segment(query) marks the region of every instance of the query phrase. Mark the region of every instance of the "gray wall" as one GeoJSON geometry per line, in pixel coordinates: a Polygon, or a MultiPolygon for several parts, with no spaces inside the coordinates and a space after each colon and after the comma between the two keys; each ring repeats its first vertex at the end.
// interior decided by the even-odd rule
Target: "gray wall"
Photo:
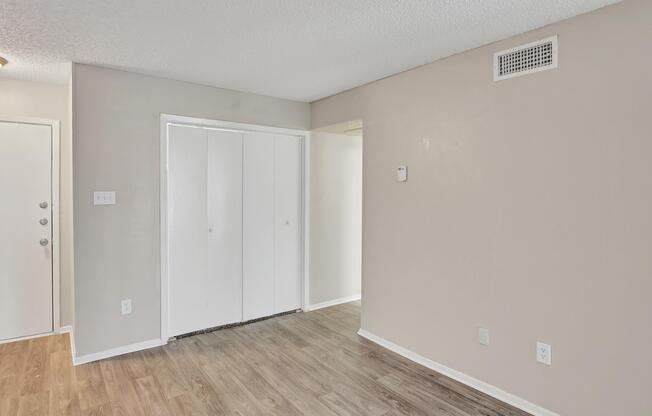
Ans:
{"type": "Polygon", "coordinates": [[[313,305],[324,302],[360,295],[361,285],[361,242],[362,220],[362,136],[314,132],[311,136],[310,173],[310,263],[309,303],[313,305]]]}
{"type": "Polygon", "coordinates": [[[276,99],[85,65],[75,65],[73,78],[74,126],[75,286],[75,330],[76,352],[79,356],[160,337],[160,323],[159,134],[159,116],[164,113],[292,128],[309,129],[309,104],[276,99]],[[95,190],[116,190],[118,203],[114,206],[93,207],[91,194],[95,190]],[[133,314],[124,316],[120,315],[120,300],[132,298],[133,314]]]}
{"type": "Polygon", "coordinates": [[[652,414],[650,395],[652,291],[652,136],[650,126],[652,114],[652,1],[626,2],[427,65],[312,104],[313,128],[359,118],[364,120],[363,251],[362,328],[403,347],[559,413],[580,416],[652,414]],[[560,69],[497,83],[492,82],[492,53],[559,33],[560,69]],[[535,342],[539,340],[553,345],[552,367],[535,362],[535,342]],[[485,348],[477,343],[477,326],[485,326],[491,330],[491,345],[485,348]],[[409,182],[395,182],[395,167],[404,161],[409,165],[409,182]]]}
{"type": "Polygon", "coordinates": [[[62,326],[73,325],[73,250],[72,155],[72,144],[70,132],[69,111],[69,89],[67,85],[32,82],[4,79],[0,79],[0,115],[4,115],[54,119],[60,121],[60,205],[59,209],[60,221],[60,318],[62,326]]]}

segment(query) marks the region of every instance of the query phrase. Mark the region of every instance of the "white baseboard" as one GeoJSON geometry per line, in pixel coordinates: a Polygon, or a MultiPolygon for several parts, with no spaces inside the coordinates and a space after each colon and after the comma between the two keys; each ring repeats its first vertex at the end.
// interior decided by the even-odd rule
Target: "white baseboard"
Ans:
{"type": "Polygon", "coordinates": [[[527,401],[519,397],[504,391],[494,386],[484,382],[458,371],[447,367],[400,346],[360,328],[357,334],[410,360],[475,389],[481,392],[504,402],[535,416],[560,416],[558,414],[527,401]]]}
{"type": "Polygon", "coordinates": [[[163,345],[160,339],[153,339],[111,349],[81,356],[78,357],[73,354],[73,364],[75,366],[112,357],[138,351],[163,345]]]}
{"type": "Polygon", "coordinates": [[[15,338],[6,339],[4,340],[0,340],[0,344],[12,343],[14,342],[25,341],[33,339],[51,336],[57,334],[57,332],[53,331],[52,331],[44,333],[38,334],[15,338]]]}
{"type": "Polygon", "coordinates": [[[311,311],[324,308],[341,304],[359,300],[362,298],[360,294],[342,298],[310,305],[306,309],[306,311],[311,311]]]}
{"type": "Polygon", "coordinates": [[[64,326],[59,328],[59,333],[67,333],[69,334],[69,338],[71,355],[71,359],[74,365],[75,355],[75,348],[74,335],[74,331],[72,326],[68,325],[69,326],[64,326]]]}
{"type": "Polygon", "coordinates": [[[37,338],[45,337],[59,334],[72,332],[72,326],[63,326],[58,329],[52,331],[44,333],[38,334],[22,337],[8,339],[0,341],[0,344],[11,343],[13,342],[24,341],[37,338]]]}
{"type": "Polygon", "coordinates": [[[58,332],[61,333],[72,333],[73,329],[72,326],[68,325],[66,326],[62,326],[60,327],[58,332]]]}

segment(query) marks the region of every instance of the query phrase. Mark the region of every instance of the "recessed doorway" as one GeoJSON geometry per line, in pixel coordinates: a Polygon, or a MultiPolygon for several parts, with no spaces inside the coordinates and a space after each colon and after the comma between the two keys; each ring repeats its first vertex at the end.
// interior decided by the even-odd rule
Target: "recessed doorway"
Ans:
{"type": "Polygon", "coordinates": [[[348,302],[360,300],[362,295],[361,265],[362,261],[362,208],[363,154],[363,124],[360,119],[319,129],[311,132],[310,157],[310,253],[309,309],[313,310],[348,302]]]}

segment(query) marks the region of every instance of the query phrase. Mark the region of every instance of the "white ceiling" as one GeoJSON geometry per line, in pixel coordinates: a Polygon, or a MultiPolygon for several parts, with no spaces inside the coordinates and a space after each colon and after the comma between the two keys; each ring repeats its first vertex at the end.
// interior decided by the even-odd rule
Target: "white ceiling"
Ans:
{"type": "Polygon", "coordinates": [[[99,65],[192,82],[302,101],[312,101],[459,52],[498,40],[613,3],[617,0],[91,0],[3,0],[0,4],[0,54],[11,62],[0,71],[0,77],[67,83],[70,61],[99,65]]]}

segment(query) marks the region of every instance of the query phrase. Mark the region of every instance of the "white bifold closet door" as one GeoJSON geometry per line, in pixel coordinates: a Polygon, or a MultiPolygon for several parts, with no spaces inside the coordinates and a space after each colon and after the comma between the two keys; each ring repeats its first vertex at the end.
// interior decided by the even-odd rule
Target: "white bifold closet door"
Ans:
{"type": "Polygon", "coordinates": [[[243,189],[243,304],[243,320],[250,320],[274,314],[274,256],[275,252],[274,225],[274,191],[275,187],[274,168],[274,137],[267,134],[251,133],[244,134],[243,189]]]}
{"type": "Polygon", "coordinates": [[[244,133],[243,193],[243,320],[250,320],[300,308],[300,298],[301,284],[300,277],[301,257],[300,237],[301,209],[301,145],[299,137],[254,133],[244,133]]]}
{"type": "Polygon", "coordinates": [[[169,312],[169,335],[173,336],[243,320],[242,319],[242,133],[178,126],[170,126],[169,135],[168,183],[169,191],[169,312]]]}
{"type": "Polygon", "coordinates": [[[301,305],[301,243],[301,218],[301,189],[302,185],[301,174],[301,144],[299,138],[292,136],[275,136],[275,163],[274,167],[275,175],[274,221],[275,225],[275,244],[274,264],[275,288],[274,312],[279,313],[299,309],[301,305]]]}
{"type": "Polygon", "coordinates": [[[168,140],[168,256],[169,268],[168,307],[169,335],[174,336],[213,327],[255,319],[301,308],[301,141],[300,137],[244,132],[238,132],[170,125],[168,140]]]}

